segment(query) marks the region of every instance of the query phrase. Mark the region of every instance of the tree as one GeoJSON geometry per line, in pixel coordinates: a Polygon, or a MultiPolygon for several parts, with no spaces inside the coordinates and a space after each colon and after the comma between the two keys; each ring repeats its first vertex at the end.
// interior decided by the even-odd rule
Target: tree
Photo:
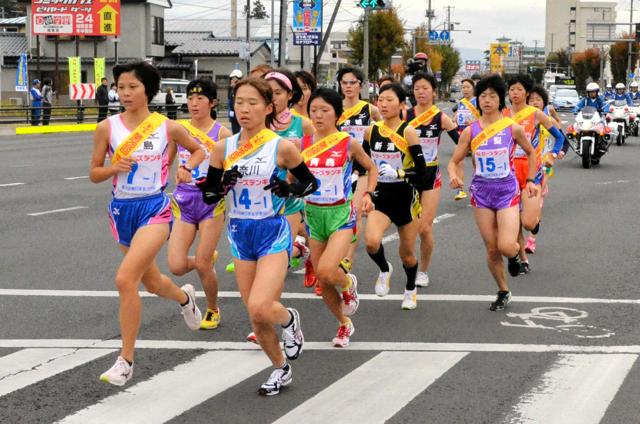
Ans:
{"type": "MultiPolygon", "coordinates": [[[[391,56],[401,49],[405,46],[404,37],[404,23],[401,21],[395,8],[391,9],[371,12],[369,18],[369,78],[375,78],[379,70],[384,72],[388,71],[391,61],[391,56]]],[[[364,38],[363,23],[361,19],[349,32],[348,39],[348,44],[353,51],[351,59],[354,63],[361,65],[363,61],[363,50],[364,38]]]]}
{"type": "MultiPolygon", "coordinates": [[[[632,52],[640,50],[640,43],[630,43],[623,41],[619,41],[611,46],[610,57],[611,69],[615,82],[626,82],[629,46],[631,44],[633,49],[632,52]]],[[[625,33],[623,37],[627,36],[625,33]]]]}
{"type": "MultiPolygon", "coordinates": [[[[254,6],[250,16],[250,18],[254,19],[261,20],[269,18],[265,6],[261,2],[261,0],[255,0],[254,6]]],[[[246,18],[248,12],[248,8],[246,3],[243,10],[243,16],[246,18]]]]}
{"type": "MultiPolygon", "coordinates": [[[[435,52],[439,54],[442,58],[440,73],[441,71],[441,85],[444,89],[448,88],[453,78],[457,73],[462,65],[462,63],[459,52],[450,45],[439,45],[434,48],[435,52]]],[[[433,69],[435,73],[437,71],[433,69]]]]}
{"type": "Polygon", "coordinates": [[[557,65],[558,68],[569,69],[571,65],[571,56],[568,50],[557,50],[559,51],[553,52],[548,55],[546,63],[549,64],[553,63],[557,65]]]}
{"type": "Polygon", "coordinates": [[[600,76],[601,55],[599,49],[593,48],[574,54],[571,64],[575,77],[578,90],[584,90],[589,80],[594,81],[599,80],[600,76]]]}

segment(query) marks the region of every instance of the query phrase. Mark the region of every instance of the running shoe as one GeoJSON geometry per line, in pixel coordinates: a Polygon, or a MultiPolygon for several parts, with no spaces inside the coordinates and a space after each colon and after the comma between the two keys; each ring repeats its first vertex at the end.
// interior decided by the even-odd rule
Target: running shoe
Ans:
{"type": "Polygon", "coordinates": [[[301,258],[297,257],[292,257],[290,260],[289,267],[292,268],[297,268],[300,266],[301,262],[301,258]]]}
{"type": "Polygon", "coordinates": [[[347,324],[341,324],[338,329],[336,337],[333,338],[332,342],[334,347],[348,347],[350,340],[350,336],[354,335],[355,329],[351,320],[349,320],[347,324]]]}
{"type": "Polygon", "coordinates": [[[254,332],[251,332],[247,335],[246,340],[246,341],[259,345],[257,338],[254,332]]]}
{"type": "Polygon", "coordinates": [[[132,378],[133,372],[133,365],[129,365],[129,364],[125,359],[120,356],[119,355],[114,365],[108,370],[100,376],[100,380],[106,383],[118,386],[122,386],[126,383],[132,378]]]}
{"type": "Polygon", "coordinates": [[[282,368],[278,368],[274,369],[269,378],[264,384],[262,384],[258,392],[262,396],[270,396],[277,395],[280,391],[281,387],[283,387],[291,383],[293,379],[293,376],[291,367],[287,362],[282,368]]]}
{"type": "Polygon", "coordinates": [[[530,236],[527,239],[525,248],[525,252],[529,254],[534,254],[536,249],[536,239],[530,236]]]}
{"type": "Polygon", "coordinates": [[[341,292],[342,302],[341,308],[344,315],[349,316],[353,315],[357,311],[359,304],[359,300],[357,290],[357,277],[353,274],[347,274],[347,277],[351,280],[351,284],[348,289],[341,292]]]}
{"type": "Polygon", "coordinates": [[[512,296],[510,291],[498,291],[496,301],[492,302],[489,309],[492,311],[504,310],[507,304],[509,304],[512,296]]]}
{"type": "Polygon", "coordinates": [[[215,329],[219,326],[221,319],[219,308],[213,309],[207,308],[205,315],[200,324],[200,329],[204,330],[215,329]]]}
{"type": "Polygon", "coordinates": [[[339,266],[345,274],[349,274],[350,273],[352,268],[352,264],[351,260],[347,258],[344,258],[340,261],[339,266]]]}
{"type": "Polygon", "coordinates": [[[186,284],[181,288],[186,294],[188,298],[187,304],[181,306],[181,312],[188,327],[192,330],[199,330],[202,318],[202,315],[200,311],[197,306],[195,298],[195,291],[194,287],[190,284],[186,284]]]}
{"type": "Polygon", "coordinates": [[[310,253],[310,249],[306,246],[306,242],[303,236],[296,236],[296,238],[293,244],[293,247],[298,249],[300,253],[297,257],[302,259],[306,259],[308,258],[310,253]]]}
{"type": "Polygon", "coordinates": [[[319,297],[321,297],[323,292],[323,290],[322,285],[318,282],[317,282],[314,289],[314,294],[319,297]]]}
{"type": "Polygon", "coordinates": [[[235,271],[235,265],[233,261],[232,261],[226,266],[225,271],[229,273],[234,273],[235,271]]]}
{"type": "Polygon", "coordinates": [[[513,277],[517,277],[520,273],[520,260],[519,255],[516,255],[516,256],[512,258],[508,258],[508,270],[509,274],[513,277]]]}
{"type": "Polygon", "coordinates": [[[405,289],[401,306],[403,310],[412,310],[416,309],[417,305],[417,288],[412,289],[414,290],[407,290],[405,289]]]}
{"type": "Polygon", "coordinates": [[[454,198],[454,200],[458,201],[464,199],[468,197],[467,193],[463,190],[462,189],[458,189],[454,198]]]}
{"type": "Polygon", "coordinates": [[[521,275],[528,274],[530,271],[530,267],[528,261],[523,261],[522,263],[521,261],[519,273],[521,275]]]}
{"type": "Polygon", "coordinates": [[[304,338],[302,331],[299,314],[297,310],[293,308],[287,308],[292,317],[292,322],[287,327],[283,327],[282,336],[285,354],[288,359],[293,360],[297,359],[303,350],[304,338]]]}
{"type": "Polygon", "coordinates": [[[313,266],[312,262],[311,262],[310,258],[307,258],[305,262],[304,287],[310,288],[316,285],[317,281],[317,280],[313,266]]]}
{"type": "Polygon", "coordinates": [[[377,279],[375,285],[375,292],[377,296],[382,297],[386,296],[390,289],[390,280],[393,269],[392,265],[388,261],[389,271],[385,272],[380,271],[377,279]]]}
{"type": "Polygon", "coordinates": [[[416,286],[421,287],[428,287],[430,282],[428,272],[418,272],[416,277],[415,284],[416,286]]]}

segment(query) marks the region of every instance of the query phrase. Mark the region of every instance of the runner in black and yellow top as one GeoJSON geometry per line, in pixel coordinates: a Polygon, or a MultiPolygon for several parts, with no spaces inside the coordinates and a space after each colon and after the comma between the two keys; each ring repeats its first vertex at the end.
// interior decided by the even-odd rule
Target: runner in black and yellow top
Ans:
{"type": "MultiPolygon", "coordinates": [[[[318,181],[318,190],[305,198],[305,212],[307,229],[310,236],[311,259],[316,270],[325,303],[339,323],[338,332],[332,343],[337,347],[346,347],[355,329],[350,318],[358,309],[357,280],[355,275],[342,272],[339,267],[341,259],[345,257],[355,230],[356,220],[356,211],[352,204],[351,177],[353,160],[357,160],[368,173],[367,188],[369,192],[374,191],[377,180],[377,169],[360,144],[351,139],[347,133],[338,131],[336,127],[337,120],[342,112],[342,102],[340,97],[334,90],[322,88],[311,94],[309,111],[315,129],[314,136],[305,136],[302,141],[303,159],[318,181]]],[[[372,199],[368,193],[363,198],[363,212],[368,213],[373,208],[372,199]]]]}
{"type": "MultiPolygon", "coordinates": [[[[454,109],[454,122],[456,122],[458,126],[458,132],[460,136],[464,129],[480,117],[476,99],[474,95],[475,82],[471,79],[464,79],[461,84],[463,97],[458,102],[454,109]]],[[[456,190],[456,194],[453,200],[461,200],[467,198],[466,192],[462,188],[456,190]]],[[[464,167],[460,166],[457,171],[460,178],[464,181],[464,167]]]]}
{"type": "MultiPolygon", "coordinates": [[[[416,183],[416,188],[420,194],[420,200],[422,208],[419,232],[421,241],[420,248],[420,268],[416,280],[416,286],[427,287],[429,283],[428,269],[435,244],[433,236],[433,221],[435,217],[440,199],[440,191],[442,184],[442,178],[439,166],[439,159],[438,150],[442,134],[446,131],[450,138],[457,144],[458,134],[456,124],[434,104],[437,94],[437,82],[434,76],[420,72],[414,75],[412,81],[413,92],[416,100],[416,106],[408,111],[408,119],[409,125],[416,129],[424,157],[427,166],[425,179],[416,183]]],[[[461,163],[458,168],[463,168],[461,163]]]]}
{"type": "MultiPolygon", "coordinates": [[[[356,140],[361,144],[363,143],[365,131],[373,123],[382,119],[378,108],[363,100],[360,97],[364,75],[360,69],[352,67],[344,67],[337,73],[337,80],[339,84],[339,92],[343,97],[343,112],[338,121],[339,130],[349,133],[352,139],[356,140]]],[[[346,271],[350,270],[355,254],[361,230],[361,204],[366,185],[364,175],[364,170],[355,162],[353,179],[355,187],[353,201],[357,211],[357,232],[346,259],[342,265],[346,271]]]]}
{"type": "Polygon", "coordinates": [[[374,198],[375,210],[369,213],[365,233],[365,238],[367,253],[381,270],[375,284],[375,291],[378,296],[384,296],[390,291],[390,281],[393,268],[385,257],[382,239],[385,232],[392,223],[396,226],[399,234],[399,253],[407,278],[402,305],[402,309],[416,309],[417,290],[415,285],[418,263],[415,253],[415,246],[419,225],[420,202],[418,193],[412,184],[404,180],[406,171],[410,169],[415,176],[415,181],[422,182],[426,177],[426,165],[416,130],[400,119],[399,114],[406,95],[401,85],[392,82],[381,89],[378,101],[383,121],[369,127],[365,133],[364,149],[370,155],[379,171],[378,182],[374,198]]]}

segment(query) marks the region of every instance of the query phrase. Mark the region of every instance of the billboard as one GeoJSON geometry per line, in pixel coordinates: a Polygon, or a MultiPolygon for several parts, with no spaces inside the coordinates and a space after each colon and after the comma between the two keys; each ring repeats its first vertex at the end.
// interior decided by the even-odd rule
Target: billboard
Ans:
{"type": "Polygon", "coordinates": [[[15,86],[15,90],[19,92],[25,92],[29,91],[28,84],[29,86],[27,67],[27,53],[22,53],[19,57],[18,67],[16,71],[15,86]]]}
{"type": "Polygon", "coordinates": [[[479,60],[467,60],[465,63],[465,71],[470,72],[479,72],[481,69],[481,61],[479,60]]]}
{"type": "Polygon", "coordinates": [[[32,18],[31,27],[33,35],[97,36],[120,36],[120,0],[33,0],[31,4],[32,18]]]}
{"type": "Polygon", "coordinates": [[[504,69],[503,57],[510,55],[510,47],[509,43],[492,43],[490,46],[490,68],[492,73],[503,73],[504,69]]]}
{"type": "Polygon", "coordinates": [[[293,11],[293,25],[294,45],[320,45],[322,38],[322,29],[323,13],[322,0],[294,0],[293,11]]]}

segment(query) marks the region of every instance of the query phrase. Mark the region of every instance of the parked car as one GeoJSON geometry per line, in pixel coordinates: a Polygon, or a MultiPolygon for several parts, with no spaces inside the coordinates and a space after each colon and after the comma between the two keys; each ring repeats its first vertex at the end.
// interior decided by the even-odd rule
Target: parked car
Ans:
{"type": "Polygon", "coordinates": [[[578,103],[580,99],[579,95],[575,89],[567,89],[563,88],[557,90],[552,103],[554,108],[558,111],[573,111],[575,107],[578,103]]]}
{"type": "Polygon", "coordinates": [[[188,80],[166,78],[168,79],[162,79],[160,83],[160,91],[152,100],[151,104],[165,106],[166,91],[170,87],[173,91],[173,95],[175,103],[183,112],[187,112],[187,103],[186,88],[189,82],[188,80]]]}
{"type": "Polygon", "coordinates": [[[571,85],[563,85],[553,84],[551,85],[550,85],[548,90],[550,103],[553,103],[556,94],[558,90],[563,89],[571,89],[575,90],[577,86],[571,85]]]}

